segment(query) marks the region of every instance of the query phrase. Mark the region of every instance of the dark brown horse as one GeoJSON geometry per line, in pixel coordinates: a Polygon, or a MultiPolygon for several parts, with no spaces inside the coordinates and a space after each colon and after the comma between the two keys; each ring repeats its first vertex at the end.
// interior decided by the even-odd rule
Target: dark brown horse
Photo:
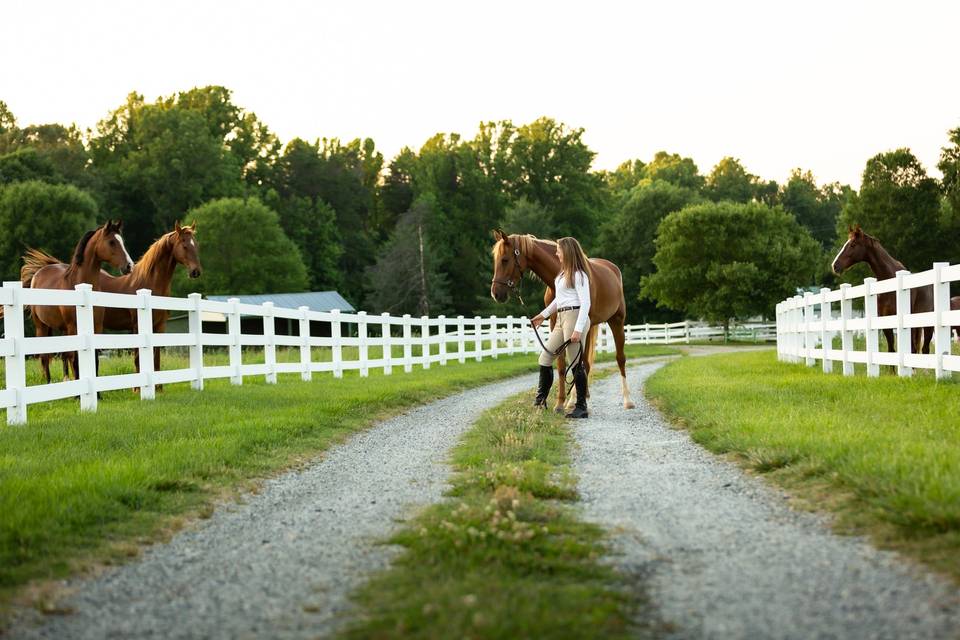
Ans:
{"type": "MultiPolygon", "coordinates": [[[[134,294],[141,289],[150,289],[154,295],[166,296],[170,294],[172,280],[177,264],[183,265],[191,278],[200,277],[202,270],[198,255],[198,245],[195,237],[196,223],[190,226],[181,226],[177,221],[174,230],[165,234],[151,245],[129,273],[121,276],[113,276],[105,271],[99,271],[98,289],[109,293],[134,294]]],[[[138,324],[136,309],[126,309],[107,307],[103,313],[103,328],[111,330],[136,332],[138,324]]],[[[57,258],[36,250],[32,250],[25,259],[32,270],[47,265],[59,264],[57,258]]],[[[163,310],[153,310],[153,332],[158,333],[164,332],[169,313],[163,310]]],[[[154,348],[154,371],[160,371],[160,348],[154,348]]],[[[134,350],[136,368],[139,373],[139,350],[134,350]]],[[[29,274],[29,268],[25,265],[21,275],[29,274]]]]}
{"type": "MultiPolygon", "coordinates": [[[[51,289],[72,289],[79,283],[90,283],[95,290],[100,290],[99,279],[101,264],[106,262],[128,274],[133,268],[133,263],[125,248],[121,234],[122,223],[111,221],[85,234],[76,247],[71,264],[37,262],[32,256],[46,255],[36,250],[30,250],[25,258],[26,263],[21,270],[21,281],[24,287],[51,289]]],[[[76,307],[71,305],[51,306],[31,304],[30,309],[37,337],[50,336],[54,330],[67,335],[77,334],[76,307]]],[[[94,332],[101,333],[103,328],[104,308],[94,307],[94,332]]],[[[49,367],[50,354],[41,354],[41,361],[46,381],[51,382],[49,367]]],[[[70,360],[75,378],[79,378],[77,353],[70,360]]]]}
{"type": "MultiPolygon", "coordinates": [[[[549,304],[555,296],[554,282],[561,269],[560,263],[556,256],[556,243],[529,235],[508,235],[498,228],[493,232],[496,241],[493,249],[494,271],[491,286],[491,296],[498,302],[505,303],[511,292],[519,286],[525,271],[531,271],[548,286],[544,295],[544,303],[549,304]]],[[[616,265],[606,259],[590,258],[591,301],[590,312],[590,329],[584,345],[584,366],[588,373],[593,363],[597,331],[601,323],[607,323],[612,331],[616,348],[616,359],[620,370],[624,407],[628,409],[633,408],[626,381],[624,344],[625,340],[624,328],[626,311],[621,272],[616,265]]],[[[561,383],[558,390],[557,410],[565,405],[566,387],[561,383]]],[[[565,359],[562,353],[557,361],[558,370],[563,374],[565,366],[565,359]]],[[[551,328],[556,324],[556,313],[551,319],[551,328]]]]}
{"type": "MultiPolygon", "coordinates": [[[[905,270],[904,265],[893,257],[885,250],[877,239],[863,232],[859,225],[848,229],[848,239],[837,255],[832,264],[832,269],[835,274],[839,275],[854,264],[865,262],[869,265],[875,277],[879,280],[894,278],[897,271],[905,270]]],[[[914,287],[910,290],[911,302],[911,313],[916,313],[933,311],[933,296],[932,287],[914,287]]],[[[919,353],[922,345],[922,353],[928,354],[934,327],[924,327],[911,329],[912,353],[919,353]]],[[[897,311],[896,296],[893,292],[877,295],[878,316],[896,315],[897,311]]],[[[894,352],[894,329],[883,329],[889,352],[894,352]]]]}

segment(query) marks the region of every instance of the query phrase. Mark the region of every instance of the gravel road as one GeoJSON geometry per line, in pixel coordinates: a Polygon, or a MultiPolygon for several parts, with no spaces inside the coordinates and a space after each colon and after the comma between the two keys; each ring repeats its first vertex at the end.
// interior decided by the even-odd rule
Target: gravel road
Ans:
{"type": "Polygon", "coordinates": [[[616,553],[609,561],[647,584],[654,604],[676,638],[888,638],[892,639],[957,638],[960,631],[960,591],[943,580],[922,573],[891,553],[878,551],[862,539],[833,535],[822,517],[788,509],[784,494],[706,452],[683,432],[672,429],[638,392],[643,382],[660,364],[632,367],[627,376],[639,407],[627,412],[618,406],[619,382],[615,375],[592,386],[591,418],[577,423],[575,433],[580,446],[575,458],[585,518],[612,530],[616,553]]]}
{"type": "Polygon", "coordinates": [[[398,549],[378,544],[412,508],[439,500],[450,473],[446,461],[449,450],[483,410],[502,401],[507,396],[536,386],[535,374],[464,392],[416,409],[381,424],[330,450],[319,462],[302,471],[288,473],[265,483],[258,494],[249,496],[245,503],[220,507],[211,518],[176,536],[170,543],[152,546],[138,561],[106,572],[98,578],[73,584],[77,593],[59,604],[75,611],[69,615],[22,621],[9,632],[11,637],[88,639],[121,638],[314,638],[334,631],[348,606],[348,595],[372,572],[385,567],[398,549]]]}

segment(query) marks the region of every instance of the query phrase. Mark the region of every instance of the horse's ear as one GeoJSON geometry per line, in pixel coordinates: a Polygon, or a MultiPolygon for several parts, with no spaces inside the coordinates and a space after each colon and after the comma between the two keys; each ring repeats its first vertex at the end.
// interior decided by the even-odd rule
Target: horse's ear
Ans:
{"type": "Polygon", "coordinates": [[[197,227],[197,223],[195,218],[190,227],[191,231],[193,231],[195,232],[197,227]]]}
{"type": "Polygon", "coordinates": [[[853,234],[857,237],[861,237],[863,236],[863,232],[861,227],[859,223],[857,223],[853,229],[853,234]]]}
{"type": "Polygon", "coordinates": [[[493,231],[494,239],[498,241],[507,239],[507,234],[503,230],[499,228],[495,228],[493,231]]]}
{"type": "Polygon", "coordinates": [[[179,234],[182,230],[179,220],[175,221],[175,232],[179,234]]]}

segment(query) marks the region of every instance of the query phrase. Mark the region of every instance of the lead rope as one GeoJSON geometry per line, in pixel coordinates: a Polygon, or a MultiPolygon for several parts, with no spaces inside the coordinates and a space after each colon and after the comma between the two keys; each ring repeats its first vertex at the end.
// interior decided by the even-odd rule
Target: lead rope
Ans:
{"type": "MultiPolygon", "coordinates": [[[[568,384],[568,375],[573,368],[582,361],[583,347],[583,338],[577,344],[579,348],[577,353],[567,368],[564,370],[561,384],[568,384]]],[[[543,341],[536,326],[530,321],[532,328],[537,339],[544,351],[549,351],[543,341]]],[[[570,343],[570,340],[565,340],[558,349],[553,352],[553,356],[559,356],[570,343]]],[[[569,395],[575,384],[575,375],[570,381],[565,395],[569,395]]]]}

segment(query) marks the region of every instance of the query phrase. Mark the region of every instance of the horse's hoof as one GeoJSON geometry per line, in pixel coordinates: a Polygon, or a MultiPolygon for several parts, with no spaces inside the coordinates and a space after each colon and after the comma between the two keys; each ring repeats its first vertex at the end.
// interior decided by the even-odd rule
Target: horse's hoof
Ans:
{"type": "Polygon", "coordinates": [[[564,405],[560,404],[559,404],[554,407],[554,412],[559,414],[563,414],[565,413],[565,409],[564,405]]]}
{"type": "Polygon", "coordinates": [[[635,403],[631,401],[626,401],[628,402],[624,402],[624,409],[633,409],[636,407],[635,403]]]}

